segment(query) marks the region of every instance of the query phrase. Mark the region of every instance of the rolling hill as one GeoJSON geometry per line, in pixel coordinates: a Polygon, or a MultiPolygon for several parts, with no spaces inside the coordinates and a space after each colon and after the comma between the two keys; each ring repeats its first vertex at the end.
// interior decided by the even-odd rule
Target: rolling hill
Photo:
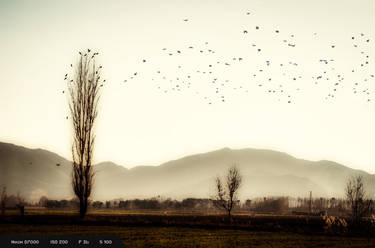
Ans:
{"type": "MultiPolygon", "coordinates": [[[[313,191],[314,196],[339,197],[344,195],[345,182],[351,175],[363,175],[369,193],[372,197],[375,192],[375,176],[363,171],[355,170],[331,161],[310,161],[296,158],[285,153],[269,150],[252,149],[248,148],[236,150],[225,148],[216,151],[188,156],[156,166],[137,166],[129,169],[111,162],[105,162],[95,165],[96,174],[95,179],[94,198],[103,200],[117,198],[146,198],[158,196],[170,197],[180,199],[186,197],[210,197],[214,192],[214,178],[218,175],[223,175],[226,169],[233,163],[237,164],[243,176],[243,185],[240,192],[241,199],[263,196],[307,196],[309,191],[313,191]]],[[[53,199],[69,198],[73,196],[71,188],[71,166],[69,161],[54,153],[39,149],[31,149],[6,143],[0,143],[0,184],[6,185],[9,193],[14,194],[18,192],[27,199],[36,200],[43,195],[53,199]]]]}

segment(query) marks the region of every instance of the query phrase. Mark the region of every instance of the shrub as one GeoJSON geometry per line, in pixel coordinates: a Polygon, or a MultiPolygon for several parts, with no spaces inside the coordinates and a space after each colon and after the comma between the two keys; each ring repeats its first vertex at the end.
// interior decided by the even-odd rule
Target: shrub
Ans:
{"type": "Polygon", "coordinates": [[[323,228],[326,233],[335,234],[346,234],[348,231],[348,225],[345,219],[343,218],[336,217],[332,216],[323,216],[322,218],[324,222],[324,226],[323,228]]]}

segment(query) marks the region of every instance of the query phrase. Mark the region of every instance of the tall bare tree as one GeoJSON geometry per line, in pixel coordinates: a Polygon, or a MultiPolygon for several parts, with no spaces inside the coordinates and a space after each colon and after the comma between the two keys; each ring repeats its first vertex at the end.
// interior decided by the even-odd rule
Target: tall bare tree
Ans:
{"type": "Polygon", "coordinates": [[[5,214],[6,203],[8,198],[6,190],[6,186],[3,186],[1,192],[0,200],[2,201],[0,202],[1,208],[1,215],[4,216],[5,214]]]}
{"type": "Polygon", "coordinates": [[[94,129],[94,125],[98,112],[98,103],[100,98],[99,91],[105,80],[101,80],[101,70],[102,66],[97,66],[95,62],[95,58],[98,53],[92,53],[89,48],[87,52],[79,52],[79,58],[78,62],[75,66],[75,73],[72,79],[65,75],[65,80],[68,80],[69,100],[69,106],[73,130],[73,136],[72,155],[73,163],[72,182],[73,190],[80,203],[80,217],[83,218],[87,211],[88,203],[93,187],[94,172],[92,164],[92,159],[93,155],[95,138],[94,129]]]}
{"type": "Polygon", "coordinates": [[[225,183],[219,176],[215,178],[216,186],[216,193],[214,201],[217,207],[222,208],[227,211],[229,220],[231,223],[231,212],[238,198],[238,189],[240,188],[242,181],[242,177],[240,174],[239,170],[235,164],[229,168],[225,177],[225,183]]]}
{"type": "Polygon", "coordinates": [[[368,214],[372,207],[372,201],[365,198],[366,193],[363,181],[363,177],[361,176],[353,176],[347,182],[345,191],[348,202],[351,209],[351,216],[354,223],[355,224],[360,224],[363,216],[364,217],[367,213],[368,214]]]}

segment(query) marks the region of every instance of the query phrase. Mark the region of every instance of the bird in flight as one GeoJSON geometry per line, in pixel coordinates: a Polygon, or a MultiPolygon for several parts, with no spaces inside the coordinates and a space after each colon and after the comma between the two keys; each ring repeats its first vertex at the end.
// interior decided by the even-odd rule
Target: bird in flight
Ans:
{"type": "MultiPolygon", "coordinates": [[[[156,74],[152,81],[162,80],[169,89],[164,88],[160,85],[155,85],[165,93],[181,91],[193,87],[194,83],[191,79],[191,76],[183,73],[196,72],[197,77],[204,77],[202,81],[206,80],[206,76],[215,77],[216,70],[223,68],[229,72],[233,72],[232,67],[246,65],[247,56],[237,57],[231,56],[222,61],[218,58],[214,61],[210,61],[204,65],[208,70],[201,68],[196,68],[192,71],[184,71],[190,68],[178,64],[174,66],[179,69],[175,72],[180,74],[177,78],[168,76],[161,67],[163,73],[157,69],[155,70],[156,74]],[[170,84],[168,87],[168,81],[170,84]]],[[[278,93],[286,95],[287,89],[284,84],[280,85],[277,90],[273,87],[277,87],[274,82],[278,83],[278,78],[271,77],[267,77],[267,70],[273,70],[276,66],[282,75],[289,83],[300,82],[301,76],[293,73],[291,76],[287,70],[292,66],[297,69],[302,63],[282,61],[274,61],[272,64],[269,58],[265,64],[264,70],[258,70],[262,68],[257,68],[258,73],[251,72],[250,77],[259,80],[256,85],[263,88],[270,93],[278,93]]],[[[264,32],[272,32],[279,43],[289,49],[294,50],[297,46],[296,35],[290,33],[283,36],[278,36],[285,33],[281,28],[276,26],[272,29],[267,31],[267,28],[262,26],[262,23],[255,23],[251,27],[239,27],[238,31],[241,37],[247,41],[249,46],[254,48],[253,52],[260,58],[263,54],[269,50],[260,43],[255,44],[255,40],[249,40],[255,36],[264,32]],[[251,32],[251,28],[256,29],[255,33],[251,32]],[[250,33],[252,36],[248,36],[250,33]]],[[[197,44],[185,44],[184,46],[189,49],[189,54],[182,48],[172,49],[165,47],[160,47],[160,50],[164,51],[163,55],[171,60],[175,58],[182,59],[187,55],[195,54],[202,57],[207,55],[210,56],[214,51],[207,45],[212,42],[200,42],[201,46],[197,44]]],[[[245,87],[238,85],[234,82],[229,83],[228,80],[217,80],[213,78],[208,78],[208,82],[214,87],[216,94],[222,93],[225,88],[240,91],[242,90],[248,92],[245,87]]],[[[372,42],[372,38],[361,33],[348,35],[348,40],[352,40],[352,46],[364,49],[363,44],[368,44],[372,42]]],[[[340,68],[331,67],[329,71],[327,68],[313,76],[314,83],[317,84],[323,80],[328,82],[332,81],[332,77],[329,77],[329,72],[340,68]]],[[[357,65],[366,70],[366,66],[372,63],[366,53],[361,51],[365,58],[357,65]]],[[[342,47],[341,45],[331,42],[325,45],[329,49],[333,51],[342,47]]],[[[342,76],[337,82],[332,82],[333,86],[331,90],[336,92],[342,84],[342,76]]],[[[325,58],[317,61],[322,67],[332,63],[332,59],[325,58]]],[[[139,70],[139,75],[133,72],[130,78],[123,82],[128,82],[142,75],[146,74],[139,70]]],[[[317,32],[312,31],[310,34],[315,40],[319,37],[317,32]]],[[[209,96],[204,96],[208,104],[214,103],[209,96]]],[[[285,101],[290,104],[294,103],[290,95],[285,101]]],[[[356,94],[360,94],[363,89],[354,88],[356,94]]],[[[293,86],[293,90],[302,90],[302,88],[293,86]]],[[[244,11],[243,15],[250,15],[250,11],[244,11]]],[[[190,21],[190,19],[181,17],[184,22],[190,21]]],[[[147,59],[140,58],[141,63],[145,63],[147,59]]],[[[369,79],[374,78],[369,70],[369,79]]],[[[220,102],[224,102],[224,99],[219,98],[220,102]]],[[[196,91],[199,96],[202,92],[196,91]]],[[[367,82],[367,77],[362,80],[367,82]]],[[[333,97],[332,92],[328,97],[333,97]]],[[[367,91],[362,93],[369,95],[367,91]]],[[[354,67],[352,72],[355,72],[354,67]]]]}

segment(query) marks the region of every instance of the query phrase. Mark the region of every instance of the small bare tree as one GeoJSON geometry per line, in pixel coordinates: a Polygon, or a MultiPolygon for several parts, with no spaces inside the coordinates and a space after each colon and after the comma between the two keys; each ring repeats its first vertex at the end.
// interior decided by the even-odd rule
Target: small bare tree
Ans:
{"type": "Polygon", "coordinates": [[[236,164],[229,168],[225,177],[225,181],[224,183],[220,177],[216,177],[215,181],[216,183],[216,195],[214,201],[217,207],[222,208],[227,211],[229,220],[231,223],[231,212],[237,200],[238,196],[238,190],[240,187],[242,182],[242,178],[236,164]]]}
{"type": "Polygon", "coordinates": [[[19,210],[20,211],[20,215],[23,217],[24,216],[26,201],[24,197],[18,192],[16,196],[16,206],[19,210]]]}
{"type": "Polygon", "coordinates": [[[83,218],[87,211],[88,201],[93,189],[93,180],[94,174],[92,161],[95,137],[93,128],[98,112],[99,91],[105,80],[101,80],[100,74],[102,66],[97,66],[95,62],[95,57],[99,53],[92,53],[89,48],[86,53],[80,52],[79,60],[75,68],[75,74],[73,79],[70,79],[66,73],[65,80],[68,80],[69,98],[69,106],[73,130],[73,136],[72,155],[73,163],[72,182],[73,190],[80,203],[80,217],[83,218]]]}
{"type": "Polygon", "coordinates": [[[0,199],[1,201],[0,203],[1,207],[1,215],[3,216],[5,215],[5,211],[7,199],[8,198],[6,190],[6,186],[3,186],[1,192],[1,197],[0,195],[1,199],[0,199]]]}
{"type": "Polygon", "coordinates": [[[372,206],[372,201],[367,199],[365,199],[365,194],[366,194],[362,176],[352,176],[348,181],[346,185],[346,189],[345,191],[348,202],[351,209],[351,216],[354,223],[355,224],[360,224],[361,221],[364,216],[369,213],[370,210],[372,206]]]}

